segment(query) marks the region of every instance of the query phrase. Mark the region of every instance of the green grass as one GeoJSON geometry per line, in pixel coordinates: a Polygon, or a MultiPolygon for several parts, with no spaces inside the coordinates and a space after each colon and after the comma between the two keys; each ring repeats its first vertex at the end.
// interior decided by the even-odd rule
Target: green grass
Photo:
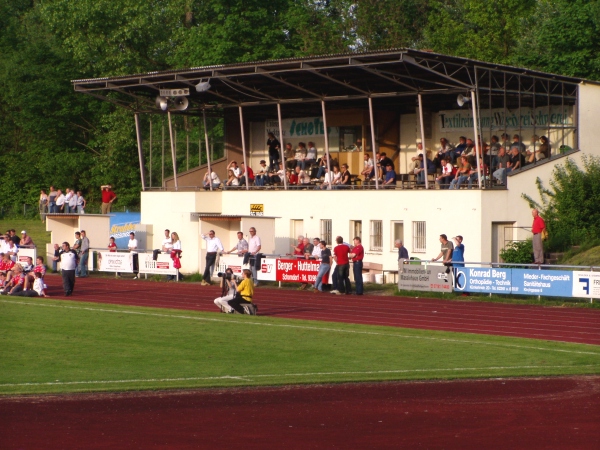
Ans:
{"type": "Polygon", "coordinates": [[[246,386],[338,382],[590,374],[600,373],[600,347],[595,346],[502,337],[334,323],[278,319],[258,316],[246,316],[34,299],[16,299],[2,298],[0,304],[0,394],[50,393],[208,387],[246,386]]]}
{"type": "Polygon", "coordinates": [[[38,249],[38,254],[45,255],[46,244],[50,242],[50,232],[45,231],[45,223],[43,223],[38,219],[8,219],[4,220],[0,220],[0,233],[4,233],[9,229],[15,229],[18,236],[20,237],[20,232],[25,229],[38,249]]]}

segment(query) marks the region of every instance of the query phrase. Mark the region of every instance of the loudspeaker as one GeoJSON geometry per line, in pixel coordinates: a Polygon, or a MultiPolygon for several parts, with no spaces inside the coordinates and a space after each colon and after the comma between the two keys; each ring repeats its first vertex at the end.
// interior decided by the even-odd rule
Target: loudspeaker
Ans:
{"type": "Polygon", "coordinates": [[[162,110],[163,111],[167,111],[168,107],[168,99],[165,97],[161,96],[157,96],[156,101],[156,106],[162,110]]]}
{"type": "Polygon", "coordinates": [[[181,111],[183,111],[187,109],[189,105],[189,100],[185,97],[176,97],[173,101],[173,105],[174,109],[181,111]]]}
{"type": "Polygon", "coordinates": [[[464,104],[471,101],[471,98],[466,96],[464,96],[461,94],[460,93],[457,97],[457,103],[460,107],[464,106],[464,104]]]}

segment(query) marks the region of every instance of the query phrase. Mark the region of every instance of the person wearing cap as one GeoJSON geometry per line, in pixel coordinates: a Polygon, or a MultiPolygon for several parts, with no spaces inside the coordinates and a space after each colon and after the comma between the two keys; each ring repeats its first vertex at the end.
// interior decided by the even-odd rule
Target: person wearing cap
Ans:
{"type": "Polygon", "coordinates": [[[449,273],[452,266],[452,258],[454,247],[453,243],[448,240],[446,234],[441,234],[439,238],[441,245],[441,250],[438,256],[430,261],[432,262],[436,261],[441,258],[443,263],[447,268],[446,273],[449,273]]]}
{"type": "Polygon", "coordinates": [[[259,164],[260,164],[259,168],[256,170],[255,179],[255,186],[264,186],[269,183],[267,182],[269,181],[268,174],[268,167],[266,166],[266,162],[265,160],[261,160],[259,164]]]}
{"type": "Polygon", "coordinates": [[[385,179],[383,184],[385,189],[386,188],[395,188],[396,184],[396,175],[395,171],[391,162],[388,162],[385,168],[385,179]]]}
{"type": "Polygon", "coordinates": [[[102,199],[101,214],[110,214],[111,210],[112,203],[116,200],[117,196],[113,190],[111,185],[101,185],[102,195],[102,199]]]}
{"type": "Polygon", "coordinates": [[[20,246],[23,247],[32,247],[35,245],[34,244],[30,236],[28,235],[27,234],[26,230],[22,230],[21,233],[21,237],[20,246]]]}

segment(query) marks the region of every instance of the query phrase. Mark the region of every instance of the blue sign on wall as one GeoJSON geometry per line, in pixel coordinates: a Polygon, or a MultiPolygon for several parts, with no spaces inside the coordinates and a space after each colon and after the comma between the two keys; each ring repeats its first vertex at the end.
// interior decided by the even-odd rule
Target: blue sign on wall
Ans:
{"type": "MultiPolygon", "coordinates": [[[[141,218],[141,213],[136,213],[125,212],[121,213],[111,213],[110,222],[110,236],[114,237],[118,249],[126,249],[130,232],[135,232],[135,225],[140,224],[141,218]]],[[[108,245],[107,241],[106,245],[108,245]]]]}
{"type": "Polygon", "coordinates": [[[549,270],[515,269],[485,268],[464,268],[456,268],[456,291],[491,294],[506,294],[550,296],[571,297],[573,288],[573,272],[549,270]]]}

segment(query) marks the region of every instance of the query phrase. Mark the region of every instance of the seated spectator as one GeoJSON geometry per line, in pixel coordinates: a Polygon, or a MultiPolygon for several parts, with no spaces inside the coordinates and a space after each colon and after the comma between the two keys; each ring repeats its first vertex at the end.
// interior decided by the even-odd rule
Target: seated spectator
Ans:
{"type": "Polygon", "coordinates": [[[297,183],[295,183],[299,186],[305,186],[310,184],[310,177],[306,172],[306,171],[297,166],[295,170],[295,173],[297,177],[297,183]]]}
{"type": "Polygon", "coordinates": [[[265,160],[261,160],[259,164],[261,164],[260,165],[256,172],[255,181],[255,185],[258,186],[264,186],[270,183],[269,182],[268,168],[265,160]]]}
{"type": "Polygon", "coordinates": [[[15,264],[15,262],[11,260],[9,255],[7,254],[2,254],[2,258],[0,261],[0,273],[4,273],[6,277],[6,281],[10,281],[10,279],[12,276],[12,270],[15,264]]]}
{"type": "Polygon", "coordinates": [[[541,160],[547,158],[549,158],[550,154],[550,146],[548,138],[545,136],[541,136],[540,139],[540,144],[539,148],[535,151],[535,159],[537,160],[541,160]]]}
{"type": "Polygon", "coordinates": [[[495,171],[497,167],[497,158],[499,151],[501,147],[498,136],[495,135],[491,137],[491,142],[489,148],[488,156],[486,158],[486,162],[489,167],[491,172],[495,171]]]}
{"type": "Polygon", "coordinates": [[[315,146],[315,143],[309,140],[308,145],[307,153],[305,161],[305,170],[317,162],[317,150],[315,146]]]}
{"type": "Polygon", "coordinates": [[[22,264],[23,272],[26,274],[30,272],[34,269],[33,260],[33,258],[31,257],[27,257],[26,260],[25,264],[22,264]]]}
{"type": "Polygon", "coordinates": [[[450,184],[449,189],[460,189],[460,187],[463,183],[467,182],[472,168],[469,162],[467,156],[463,155],[460,160],[461,162],[453,180],[452,180],[450,184]]]}
{"type": "Polygon", "coordinates": [[[364,176],[365,181],[367,181],[374,176],[374,168],[373,161],[368,153],[364,153],[364,167],[362,171],[361,170],[361,175],[364,176]]]}
{"type": "Polygon", "coordinates": [[[210,190],[211,185],[210,187],[212,181],[212,187],[213,189],[217,189],[221,186],[221,181],[217,174],[213,171],[210,173],[210,177],[208,171],[206,171],[203,181],[203,186],[205,190],[210,190]]]}
{"type": "Polygon", "coordinates": [[[15,264],[12,270],[12,276],[3,289],[2,294],[7,295],[13,295],[23,290],[25,279],[22,266],[19,264],[15,264]]]}
{"type": "Polygon", "coordinates": [[[326,170],[328,166],[327,161],[327,154],[326,154],[321,158],[319,158],[318,163],[317,161],[318,167],[317,172],[315,178],[319,179],[325,175],[326,170]]]}
{"type": "MultiPolygon", "coordinates": [[[[418,154],[419,168],[414,171],[417,176],[417,184],[425,184],[425,163],[423,153],[418,154]]],[[[427,170],[427,174],[435,174],[436,171],[435,166],[429,158],[429,153],[431,151],[427,150],[428,157],[426,158],[427,170]]]]}
{"type": "Polygon", "coordinates": [[[520,135],[516,134],[512,136],[512,142],[510,146],[510,148],[511,152],[513,148],[517,148],[518,152],[524,155],[526,154],[526,146],[521,142],[521,138],[520,135]]]}
{"type": "Polygon", "coordinates": [[[41,255],[36,258],[36,264],[33,270],[34,273],[41,273],[42,278],[45,276],[46,272],[46,267],[44,264],[44,259],[41,255]]]}
{"type": "Polygon", "coordinates": [[[378,175],[380,179],[385,177],[386,167],[391,164],[393,171],[395,168],[393,161],[389,158],[387,156],[385,152],[380,152],[379,154],[379,158],[377,164],[377,166],[381,172],[379,175],[378,173],[378,175]]]}
{"type": "Polygon", "coordinates": [[[234,175],[239,179],[241,177],[242,173],[242,172],[236,161],[234,160],[229,163],[226,169],[227,170],[232,170],[234,175]]]}
{"type": "Polygon", "coordinates": [[[24,229],[23,231],[22,229],[21,234],[20,247],[24,247],[33,248],[34,244],[31,238],[24,229]]]}
{"type": "Polygon", "coordinates": [[[295,158],[295,152],[291,143],[287,143],[285,146],[284,156],[285,162],[285,167],[288,169],[294,169],[296,166],[297,162],[295,158]]]}
{"type": "Polygon", "coordinates": [[[0,292],[3,290],[6,284],[6,277],[7,277],[6,273],[0,272],[0,292]]]}
{"type": "Polygon", "coordinates": [[[270,175],[270,180],[271,184],[275,185],[276,184],[282,184],[284,183],[284,179],[286,176],[286,172],[283,167],[283,163],[279,163],[279,169],[276,173],[271,172],[270,175]]]}
{"type": "Polygon", "coordinates": [[[442,167],[442,161],[445,161],[445,157],[448,155],[451,155],[454,149],[453,147],[445,137],[441,137],[440,140],[440,147],[438,151],[436,156],[433,161],[436,167],[442,167]]]}
{"type": "MultiPolygon", "coordinates": [[[[471,165],[471,169],[469,173],[468,182],[468,189],[472,188],[473,183],[478,183],[479,177],[479,175],[476,164],[475,165],[471,165]]],[[[485,174],[485,167],[484,160],[480,159],[479,163],[480,165],[480,169],[482,174],[485,174]]]]}
{"type": "Polygon", "coordinates": [[[225,189],[239,186],[239,179],[235,174],[234,170],[230,169],[228,171],[228,178],[227,182],[223,185],[223,189],[225,189]]]}
{"type": "Polygon", "coordinates": [[[8,238],[8,247],[6,253],[12,261],[16,263],[19,249],[18,248],[12,240],[11,241],[9,236],[8,238]]]}
{"type": "Polygon", "coordinates": [[[288,185],[292,186],[296,186],[298,183],[298,175],[296,171],[299,167],[297,167],[290,171],[286,174],[288,181],[288,185]]]}
{"type": "Polygon", "coordinates": [[[447,189],[449,186],[454,176],[454,168],[451,162],[453,156],[449,155],[446,155],[441,162],[442,173],[436,177],[435,182],[439,185],[441,189],[447,189]]]}
{"type": "Polygon", "coordinates": [[[44,282],[41,273],[36,272],[31,280],[31,274],[27,278],[23,290],[10,295],[29,297],[49,297],[46,292],[47,287],[44,282]]]}
{"type": "Polygon", "coordinates": [[[239,179],[240,183],[239,181],[240,186],[245,186],[246,184],[246,174],[248,178],[248,182],[249,186],[254,184],[255,178],[253,171],[251,167],[246,167],[243,161],[240,165],[240,168],[241,174],[239,179]]]}
{"type": "Polygon", "coordinates": [[[350,187],[351,185],[351,175],[348,169],[348,165],[346,164],[342,164],[341,169],[342,169],[340,173],[340,181],[338,185],[337,186],[338,189],[345,189],[350,187]]]}
{"type": "Polygon", "coordinates": [[[506,185],[506,171],[509,166],[510,157],[511,156],[507,154],[505,148],[501,147],[498,154],[497,159],[497,169],[493,173],[493,177],[497,180],[499,184],[506,185]]]}
{"type": "MultiPolygon", "coordinates": [[[[325,171],[324,180],[321,184],[315,187],[315,189],[329,189],[330,181],[330,173],[326,167],[325,166],[325,171]]],[[[333,184],[333,182],[331,179],[331,183],[333,184]]]]}
{"type": "Polygon", "coordinates": [[[460,136],[459,139],[459,143],[454,149],[452,153],[452,160],[451,162],[453,163],[460,158],[460,157],[467,148],[467,138],[464,136],[460,136]]]}
{"type": "Polygon", "coordinates": [[[336,165],[332,167],[331,184],[337,186],[341,184],[341,175],[342,175],[340,171],[339,166],[336,165]]]}
{"type": "Polygon", "coordinates": [[[505,182],[506,180],[506,175],[511,172],[522,168],[524,163],[524,158],[523,154],[519,151],[518,147],[515,146],[511,148],[510,157],[505,176],[505,182]]]}
{"type": "Polygon", "coordinates": [[[385,179],[383,184],[384,188],[395,188],[396,186],[396,174],[391,164],[387,164],[385,174],[385,179]]]}
{"type": "Polygon", "coordinates": [[[296,167],[300,167],[303,171],[304,170],[306,169],[306,165],[307,153],[306,144],[303,142],[299,142],[298,145],[297,149],[296,149],[294,158],[296,162],[296,167]]]}

